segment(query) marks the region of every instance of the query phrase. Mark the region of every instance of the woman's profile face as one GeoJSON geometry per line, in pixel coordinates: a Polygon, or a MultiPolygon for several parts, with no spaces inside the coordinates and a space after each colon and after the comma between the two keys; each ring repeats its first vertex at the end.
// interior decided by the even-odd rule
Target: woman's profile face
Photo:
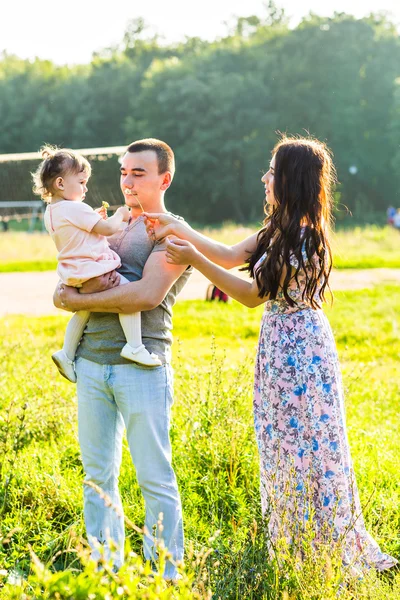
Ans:
{"type": "Polygon", "coordinates": [[[274,181],[275,159],[275,154],[271,160],[269,169],[263,176],[261,180],[265,186],[265,194],[266,202],[272,207],[277,207],[277,202],[274,195],[274,181]]]}

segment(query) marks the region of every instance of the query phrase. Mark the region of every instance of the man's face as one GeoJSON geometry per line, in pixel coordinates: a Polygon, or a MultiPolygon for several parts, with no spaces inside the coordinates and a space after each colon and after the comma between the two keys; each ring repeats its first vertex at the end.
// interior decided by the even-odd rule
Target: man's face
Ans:
{"type": "Polygon", "coordinates": [[[121,167],[120,186],[125,198],[126,205],[132,208],[140,208],[140,203],[144,210],[152,205],[169,186],[165,184],[165,180],[169,173],[158,174],[158,163],[156,151],[148,150],[142,152],[132,153],[127,152],[123,157],[121,161],[121,167]]]}

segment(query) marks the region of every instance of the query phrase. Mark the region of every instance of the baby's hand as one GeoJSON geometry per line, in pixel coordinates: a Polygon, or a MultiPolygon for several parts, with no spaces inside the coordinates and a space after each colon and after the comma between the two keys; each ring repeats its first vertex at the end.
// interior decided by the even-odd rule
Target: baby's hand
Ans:
{"type": "Polygon", "coordinates": [[[95,212],[99,214],[100,214],[103,219],[107,219],[107,211],[106,207],[102,206],[102,207],[95,209],[95,212]]]}
{"type": "Polygon", "coordinates": [[[122,220],[125,222],[129,221],[130,217],[130,211],[128,207],[126,206],[122,206],[117,209],[116,214],[120,214],[122,216],[122,220]]]}

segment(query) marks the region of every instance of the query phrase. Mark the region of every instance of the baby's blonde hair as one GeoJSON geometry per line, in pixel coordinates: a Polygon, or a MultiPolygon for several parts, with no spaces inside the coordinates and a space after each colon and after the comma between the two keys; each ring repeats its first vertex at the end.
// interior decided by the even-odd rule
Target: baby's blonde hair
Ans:
{"type": "Polygon", "coordinates": [[[49,145],[44,145],[40,150],[43,160],[39,165],[36,171],[30,175],[32,175],[34,185],[33,190],[34,193],[41,196],[44,201],[50,202],[54,192],[54,182],[58,177],[62,177],[70,173],[78,173],[85,172],[88,178],[91,176],[91,167],[89,162],[80,154],[70,149],[62,149],[49,145]]]}

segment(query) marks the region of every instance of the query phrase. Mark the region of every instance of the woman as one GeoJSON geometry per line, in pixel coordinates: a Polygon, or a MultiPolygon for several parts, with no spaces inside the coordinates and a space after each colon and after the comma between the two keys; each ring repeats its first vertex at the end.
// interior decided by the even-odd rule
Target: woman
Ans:
{"type": "Polygon", "coordinates": [[[168,243],[167,260],[173,264],[192,264],[225,293],[249,307],[265,303],[255,369],[254,404],[255,427],[260,457],[262,508],[268,515],[271,540],[276,544],[297,542],[300,548],[305,535],[312,530],[314,543],[340,542],[344,564],[373,566],[380,571],[389,568],[397,561],[383,552],[365,529],[346,433],[342,383],[335,343],[328,321],[321,309],[328,283],[332,262],[329,240],[332,203],[332,186],[335,180],[335,171],[328,148],[320,141],[301,138],[283,138],[274,148],[269,170],[262,178],[269,210],[262,229],[239,244],[229,247],[211,240],[168,215],[148,215],[148,232],[158,238],[173,234],[178,237],[168,243]],[[253,282],[245,281],[218,267],[230,268],[245,263],[253,278],[253,282]]]}

